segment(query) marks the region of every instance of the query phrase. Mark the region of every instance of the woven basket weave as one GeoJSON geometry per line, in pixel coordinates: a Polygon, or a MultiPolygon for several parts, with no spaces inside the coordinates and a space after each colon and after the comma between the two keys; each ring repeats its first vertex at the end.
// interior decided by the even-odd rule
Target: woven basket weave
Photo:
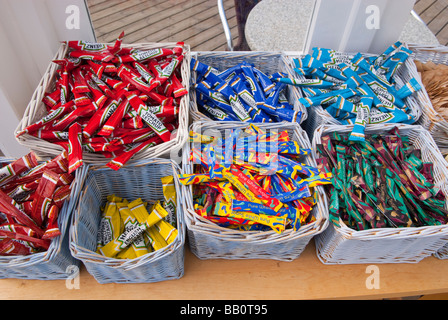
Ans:
{"type": "Polygon", "coordinates": [[[73,256],[83,262],[87,270],[100,283],[148,283],[181,278],[184,272],[184,250],[185,228],[182,210],[178,176],[180,171],[177,165],[172,161],[167,159],[156,158],[136,162],[131,166],[126,166],[116,172],[106,167],[90,165],[84,187],[81,193],[78,205],[72,218],[70,232],[70,249],[73,256]],[[106,201],[107,196],[113,194],[131,201],[140,198],[151,203],[158,200],[163,200],[163,194],[161,177],[173,174],[177,193],[177,225],[178,235],[174,241],[165,247],[134,259],[123,259],[109,258],[97,253],[97,234],[102,214],[100,208],[106,201]]]}
{"type": "MultiPolygon", "coordinates": [[[[324,124],[335,125],[341,125],[341,123],[328,113],[328,111],[324,110],[322,106],[313,106],[306,109],[308,114],[307,120],[302,124],[310,139],[313,139],[314,132],[316,128],[324,124]]],[[[405,103],[411,109],[411,114],[420,124],[429,123],[429,119],[420,119],[424,117],[422,109],[427,105],[428,101],[425,95],[426,93],[421,90],[416,93],[404,99],[405,103]]],[[[393,78],[395,81],[398,89],[411,79],[415,78],[420,82],[420,78],[417,71],[416,66],[412,59],[409,57],[397,71],[393,78]]],[[[293,59],[302,57],[305,55],[287,55],[288,63],[291,67],[294,67],[293,59]]],[[[367,57],[374,56],[371,54],[362,54],[367,57]]],[[[347,56],[355,54],[347,53],[347,56]]],[[[295,77],[299,77],[296,74],[295,77]]]]}
{"type": "MultiPolygon", "coordinates": [[[[434,108],[425,89],[424,91],[425,99],[429,102],[422,105],[424,106],[423,113],[428,120],[421,125],[429,130],[443,155],[448,155],[448,119],[443,118],[434,108]]],[[[408,46],[413,52],[412,58],[421,62],[424,63],[431,61],[437,64],[441,64],[448,65],[448,46],[435,46],[411,44],[408,46]]]]}
{"type": "MultiPolygon", "coordinates": [[[[293,71],[287,62],[285,54],[278,52],[262,52],[252,51],[248,52],[244,51],[234,52],[215,52],[206,51],[202,52],[192,52],[192,58],[193,58],[220,71],[223,71],[245,61],[252,64],[261,71],[267,74],[273,74],[277,72],[283,72],[291,76],[293,71]]],[[[193,86],[196,82],[197,76],[195,71],[191,71],[190,107],[192,120],[194,121],[198,120],[211,121],[209,117],[198,110],[196,96],[196,92],[193,86]]],[[[307,117],[307,111],[305,107],[297,101],[302,97],[301,90],[288,84],[287,89],[287,98],[290,104],[292,104],[295,110],[302,111],[301,124],[307,117]]]]}
{"type": "MultiPolygon", "coordinates": [[[[170,141],[162,143],[139,152],[133,156],[132,161],[149,158],[159,157],[168,158],[171,152],[178,152],[186,141],[188,136],[189,98],[189,93],[181,97],[179,108],[178,120],[179,124],[177,130],[172,132],[173,137],[170,141]]],[[[51,92],[55,86],[56,71],[60,67],[54,63],[50,63],[35,91],[15,132],[16,135],[25,128],[39,120],[47,114],[45,105],[42,101],[45,92],[51,92]]],[[[60,146],[28,134],[24,134],[16,138],[18,142],[32,150],[40,157],[54,156],[62,152],[63,148],[60,146]]],[[[180,67],[181,75],[181,81],[184,87],[188,89],[190,76],[190,59],[191,61],[190,48],[188,45],[183,45],[185,56],[180,67]]],[[[123,49],[131,47],[136,49],[145,50],[156,48],[174,48],[177,43],[142,43],[138,44],[122,44],[123,49]]],[[[85,163],[103,165],[110,161],[101,154],[95,153],[84,152],[83,159],[85,163]]],[[[69,47],[63,42],[53,60],[63,59],[66,55],[69,47]]]]}
{"type": "MultiPolygon", "coordinates": [[[[430,120],[425,126],[431,134],[444,157],[448,154],[448,120],[442,117],[434,108],[431,103],[427,103],[423,111],[430,120]]],[[[413,52],[412,58],[423,63],[431,61],[437,64],[441,64],[448,65],[448,47],[440,45],[440,46],[423,45],[415,44],[410,44],[409,47],[413,52]]],[[[448,245],[446,245],[434,254],[438,259],[448,259],[448,245]]],[[[426,100],[431,101],[425,90],[426,100]]]]}
{"type": "MultiPolygon", "coordinates": [[[[415,263],[435,253],[448,242],[448,225],[401,228],[379,228],[357,231],[346,226],[341,219],[339,228],[331,222],[327,229],[315,238],[317,254],[320,260],[325,264],[389,263],[415,263]]],[[[381,134],[390,130],[394,127],[398,127],[402,136],[408,136],[411,144],[422,151],[422,159],[426,162],[432,162],[434,166],[434,178],[436,186],[440,188],[444,194],[448,196],[448,172],[445,161],[428,131],[421,126],[417,125],[383,124],[385,125],[373,125],[366,128],[366,134],[373,133],[381,134]]],[[[321,143],[321,137],[330,132],[350,133],[354,126],[345,126],[323,125],[316,130],[312,145],[315,151],[316,145],[321,143]]],[[[316,154],[316,159],[322,156],[316,154]]],[[[447,203],[444,208],[448,208],[447,203]]]]}
{"type": "MultiPolygon", "coordinates": [[[[193,204],[192,186],[184,186],[183,193],[185,218],[189,243],[192,252],[200,259],[269,259],[287,261],[291,261],[298,258],[309,242],[315,235],[323,231],[328,226],[328,205],[321,186],[316,187],[318,192],[318,202],[311,213],[316,218],[314,222],[301,226],[297,232],[289,228],[279,235],[274,231],[259,232],[255,231],[237,231],[219,226],[201,217],[194,211],[193,204]]],[[[309,148],[310,144],[306,133],[296,124],[283,122],[274,124],[256,124],[261,128],[267,130],[277,129],[281,131],[286,130],[291,138],[305,148],[309,148]]],[[[246,128],[248,124],[237,122],[226,122],[198,121],[193,124],[190,130],[203,133],[207,130],[219,129],[221,133],[227,129],[246,128]]],[[[193,165],[188,156],[192,147],[186,143],[183,154],[183,173],[193,173],[193,165]]],[[[306,164],[316,167],[316,163],[311,155],[306,158],[306,164]]]]}
{"type": "MultiPolygon", "coordinates": [[[[0,278],[34,279],[39,280],[47,280],[68,279],[79,266],[80,262],[71,255],[69,247],[69,222],[73,211],[78,200],[87,170],[80,168],[75,173],[75,179],[72,181],[70,197],[63,205],[58,215],[58,226],[62,234],[56,237],[52,240],[48,250],[44,252],[21,256],[0,256],[0,278]]],[[[10,163],[11,159],[1,159],[0,162],[5,162],[10,163]]]]}

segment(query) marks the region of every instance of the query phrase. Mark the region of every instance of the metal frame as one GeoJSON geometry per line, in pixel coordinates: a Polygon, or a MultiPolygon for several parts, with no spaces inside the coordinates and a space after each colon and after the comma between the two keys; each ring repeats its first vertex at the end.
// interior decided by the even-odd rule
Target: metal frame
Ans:
{"type": "Polygon", "coordinates": [[[234,51],[234,49],[233,42],[229,25],[226,17],[225,10],[223,4],[223,0],[217,0],[218,9],[220,18],[222,23],[228,47],[230,51],[234,51]]]}

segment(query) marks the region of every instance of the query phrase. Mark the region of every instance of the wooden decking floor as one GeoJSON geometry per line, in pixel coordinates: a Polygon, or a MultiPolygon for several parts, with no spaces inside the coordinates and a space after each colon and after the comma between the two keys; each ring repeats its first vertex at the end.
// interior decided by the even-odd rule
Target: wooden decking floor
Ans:
{"type": "MultiPolygon", "coordinates": [[[[220,19],[216,0],[87,0],[92,22],[98,42],[113,42],[121,32],[125,31],[124,43],[159,42],[172,42],[183,41],[189,44],[192,51],[224,51],[227,47],[224,31],[220,19]]],[[[234,0],[223,2],[234,42],[237,42],[238,36],[234,0]]]]}
{"type": "Polygon", "coordinates": [[[448,0],[417,0],[414,7],[414,10],[427,25],[442,45],[448,45],[448,0]]]}
{"type": "MultiPolygon", "coordinates": [[[[189,44],[192,51],[222,51],[227,49],[226,40],[218,11],[216,0],[86,0],[90,13],[97,40],[101,42],[113,42],[122,31],[126,31],[124,42],[128,43],[149,42],[172,42],[183,41],[189,44]]],[[[415,11],[428,26],[442,45],[448,45],[448,0],[417,0],[414,7],[415,11]]],[[[234,0],[225,0],[224,4],[228,21],[230,26],[234,44],[237,43],[238,37],[234,0]]]]}

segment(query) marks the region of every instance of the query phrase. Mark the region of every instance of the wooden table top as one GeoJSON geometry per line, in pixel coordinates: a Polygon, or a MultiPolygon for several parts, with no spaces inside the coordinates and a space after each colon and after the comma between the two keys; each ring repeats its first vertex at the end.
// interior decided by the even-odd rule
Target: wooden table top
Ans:
{"type": "Polygon", "coordinates": [[[99,284],[82,266],[79,279],[79,288],[68,289],[65,280],[36,280],[0,279],[0,299],[29,299],[88,300],[93,299],[110,300],[143,299],[154,300],[160,299],[167,300],[290,300],[315,299],[376,299],[422,295],[448,292],[448,261],[430,257],[426,258],[418,263],[408,264],[381,264],[368,268],[368,264],[350,265],[323,265],[316,256],[314,243],[312,240],[299,258],[291,262],[285,262],[273,260],[200,260],[186,247],[184,276],[180,279],[144,284],[99,284]]]}

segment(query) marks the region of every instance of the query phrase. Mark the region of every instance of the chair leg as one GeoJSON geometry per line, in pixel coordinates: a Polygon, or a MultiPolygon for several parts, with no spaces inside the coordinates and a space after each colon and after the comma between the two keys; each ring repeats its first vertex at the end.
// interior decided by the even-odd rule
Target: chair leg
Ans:
{"type": "Polygon", "coordinates": [[[218,10],[221,21],[223,26],[224,32],[226,38],[228,50],[232,51],[234,50],[233,41],[229,25],[226,17],[225,10],[223,4],[223,0],[217,0],[218,10]]]}
{"type": "Polygon", "coordinates": [[[245,35],[245,26],[247,18],[250,12],[257,3],[262,0],[235,0],[235,6],[237,22],[238,30],[238,43],[234,47],[234,51],[251,51],[247,43],[245,35]]]}

